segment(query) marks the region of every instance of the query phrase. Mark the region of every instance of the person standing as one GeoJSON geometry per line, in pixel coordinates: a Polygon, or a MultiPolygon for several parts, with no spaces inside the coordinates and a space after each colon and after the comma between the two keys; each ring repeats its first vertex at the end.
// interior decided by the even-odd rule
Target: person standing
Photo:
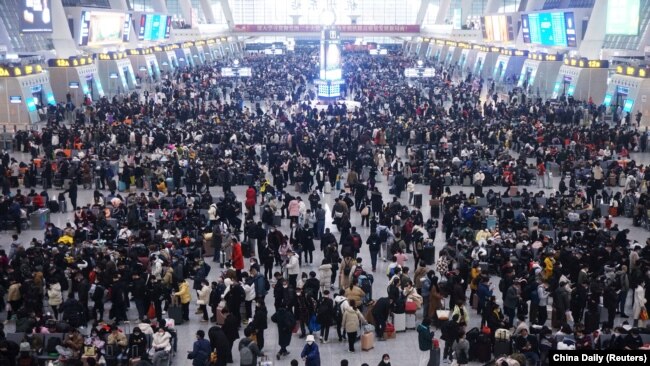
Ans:
{"type": "Polygon", "coordinates": [[[267,317],[268,313],[265,304],[263,300],[258,298],[255,302],[255,310],[252,322],[248,325],[255,330],[256,340],[258,346],[260,350],[264,348],[264,332],[268,326],[267,317]]]}
{"type": "Polygon", "coordinates": [[[356,302],[353,300],[348,300],[349,305],[343,313],[342,322],[344,328],[347,334],[348,346],[348,351],[352,353],[355,352],[354,345],[357,339],[357,335],[361,325],[366,320],[361,313],[356,307],[356,302]]]}
{"type": "Polygon", "coordinates": [[[191,294],[189,285],[187,281],[183,280],[179,285],[179,291],[174,293],[174,295],[180,297],[180,301],[182,309],[182,316],[184,321],[189,321],[189,305],[191,301],[191,294]]]}
{"type": "Polygon", "coordinates": [[[457,363],[460,366],[468,364],[469,360],[469,343],[465,336],[465,332],[461,329],[458,334],[458,340],[454,343],[453,348],[454,356],[457,363]]]}
{"type": "Polygon", "coordinates": [[[239,351],[240,355],[240,366],[256,366],[258,357],[264,356],[259,347],[256,340],[256,334],[254,329],[247,328],[244,330],[245,338],[241,339],[238,346],[239,351]]]}
{"type": "Polygon", "coordinates": [[[430,355],[430,351],[432,347],[432,341],[434,336],[434,332],[430,330],[431,320],[428,318],[424,318],[422,323],[418,325],[417,329],[419,350],[420,350],[419,366],[427,366],[429,361],[430,355]]]}
{"type": "Polygon", "coordinates": [[[292,312],[282,305],[277,310],[275,314],[271,318],[272,321],[277,324],[278,330],[278,341],[280,349],[276,355],[276,359],[279,360],[283,357],[289,355],[290,353],[287,349],[291,342],[293,328],[296,324],[296,319],[292,312]]]}
{"type": "Polygon", "coordinates": [[[305,363],[305,366],[320,366],[321,364],[320,359],[319,348],[316,343],[313,335],[308,335],[306,339],[306,343],[301,353],[301,357],[305,363]]]}
{"type": "Polygon", "coordinates": [[[204,338],[206,333],[202,330],[198,330],[196,333],[197,340],[194,342],[192,351],[188,351],[188,359],[192,359],[192,366],[203,366],[207,364],[212,350],[210,342],[204,338]]]}
{"type": "Polygon", "coordinates": [[[75,179],[72,179],[69,184],[69,186],[67,190],[66,191],[71,202],[73,208],[76,212],[77,207],[77,203],[78,189],[75,179]]]}
{"type": "Polygon", "coordinates": [[[647,301],[645,295],[645,281],[641,280],[634,291],[633,296],[633,326],[637,327],[640,319],[640,315],[641,311],[646,309],[645,305],[647,301]]]}
{"type": "Polygon", "coordinates": [[[300,273],[300,265],[298,256],[294,253],[292,249],[287,249],[287,259],[285,263],[285,266],[287,270],[289,284],[295,289],[297,285],[297,278],[300,273]]]}
{"type": "Polygon", "coordinates": [[[197,292],[198,297],[197,302],[199,306],[199,310],[203,315],[202,322],[208,322],[208,314],[207,307],[210,301],[210,295],[212,290],[207,279],[203,279],[201,282],[201,288],[197,292]]]}

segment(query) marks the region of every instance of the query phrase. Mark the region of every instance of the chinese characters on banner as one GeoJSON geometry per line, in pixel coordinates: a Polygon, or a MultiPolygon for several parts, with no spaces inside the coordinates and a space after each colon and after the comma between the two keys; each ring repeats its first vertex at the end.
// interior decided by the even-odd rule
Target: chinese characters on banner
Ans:
{"type": "MultiPolygon", "coordinates": [[[[280,33],[284,32],[317,33],[322,30],[322,25],[268,25],[246,24],[239,24],[234,27],[234,32],[243,32],[258,33],[265,32],[280,33]]],[[[336,29],[341,32],[356,33],[420,33],[420,25],[336,25],[336,29]]]]}

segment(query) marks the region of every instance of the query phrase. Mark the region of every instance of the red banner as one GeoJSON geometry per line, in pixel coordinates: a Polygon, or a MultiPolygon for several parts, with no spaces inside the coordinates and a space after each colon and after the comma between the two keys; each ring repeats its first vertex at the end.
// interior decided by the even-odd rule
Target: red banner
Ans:
{"type": "MultiPolygon", "coordinates": [[[[234,32],[255,33],[319,33],[322,29],[322,25],[268,25],[246,24],[239,24],[234,26],[234,32]]],[[[343,33],[420,33],[420,25],[336,25],[336,29],[343,33]]]]}

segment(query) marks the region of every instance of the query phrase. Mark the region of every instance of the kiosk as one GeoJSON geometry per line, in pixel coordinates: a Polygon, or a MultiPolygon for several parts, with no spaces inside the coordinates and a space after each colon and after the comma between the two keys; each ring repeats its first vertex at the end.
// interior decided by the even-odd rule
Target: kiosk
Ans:
{"type": "Polygon", "coordinates": [[[48,65],[49,77],[56,100],[61,103],[66,103],[69,95],[73,104],[77,106],[82,105],[85,96],[89,96],[93,100],[97,100],[105,95],[97,64],[91,55],[83,57],[71,57],[67,59],[48,59],[48,65]]]}
{"type": "Polygon", "coordinates": [[[516,84],[516,81],[521,73],[523,65],[527,58],[528,54],[527,50],[506,49],[502,49],[499,56],[497,57],[496,66],[494,71],[493,78],[497,83],[516,84]]]}
{"type": "Polygon", "coordinates": [[[4,130],[11,131],[28,128],[32,124],[40,121],[46,119],[46,113],[44,108],[38,108],[50,104],[56,104],[55,98],[50,85],[49,73],[45,72],[41,65],[27,65],[23,66],[11,67],[0,66],[0,97],[5,102],[0,102],[0,124],[4,130]]]}
{"type": "Polygon", "coordinates": [[[493,77],[494,70],[498,56],[500,52],[500,47],[485,47],[479,52],[478,52],[474,68],[473,69],[473,74],[488,79],[493,77]]]}
{"type": "Polygon", "coordinates": [[[141,81],[147,81],[149,80],[154,81],[160,79],[160,69],[157,58],[154,52],[153,48],[138,48],[132,49],[126,51],[129,59],[136,74],[141,81]]]}
{"type": "Polygon", "coordinates": [[[624,66],[620,65],[616,67],[616,72],[611,78],[605,94],[603,103],[613,111],[617,112],[622,119],[627,112],[631,114],[631,120],[634,121],[637,113],[642,112],[641,126],[650,126],[650,69],[636,66],[624,66]]]}
{"type": "Polygon", "coordinates": [[[565,57],[562,65],[559,70],[553,89],[552,96],[553,99],[563,96],[573,96],[576,100],[585,101],[591,101],[597,105],[603,104],[604,96],[607,89],[607,85],[609,62],[606,60],[589,60],[585,58],[573,58],[565,57]]]}
{"type": "Polygon", "coordinates": [[[96,54],[96,60],[98,67],[99,75],[102,85],[108,86],[108,95],[112,96],[116,94],[129,92],[135,90],[137,86],[136,77],[132,64],[126,52],[108,52],[106,53],[100,53],[96,54]]]}
{"type": "Polygon", "coordinates": [[[517,85],[529,91],[529,94],[547,99],[551,96],[559,70],[562,65],[563,55],[557,54],[535,53],[529,53],[528,57],[524,62],[517,85]]]}

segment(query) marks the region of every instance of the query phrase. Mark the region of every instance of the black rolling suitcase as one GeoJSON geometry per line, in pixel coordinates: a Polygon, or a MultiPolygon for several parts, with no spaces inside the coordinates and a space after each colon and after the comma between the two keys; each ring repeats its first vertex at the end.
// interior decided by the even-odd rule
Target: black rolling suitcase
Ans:
{"type": "Polygon", "coordinates": [[[422,206],[422,194],[420,193],[414,193],[413,199],[413,203],[414,207],[421,208],[422,206]]]}
{"type": "Polygon", "coordinates": [[[511,354],[511,343],[509,339],[505,340],[500,339],[496,339],[494,345],[494,356],[497,358],[504,356],[507,356],[511,354]]]}
{"type": "Polygon", "coordinates": [[[170,319],[174,320],[176,326],[177,325],[183,324],[183,322],[182,309],[180,305],[180,300],[176,297],[172,295],[176,300],[171,302],[173,303],[168,307],[168,315],[170,319]]]}
{"type": "Polygon", "coordinates": [[[60,206],[58,202],[54,200],[52,200],[48,202],[47,205],[51,213],[58,213],[60,210],[60,206]]]}
{"type": "Polygon", "coordinates": [[[427,265],[433,265],[435,261],[435,246],[431,245],[425,245],[422,250],[422,253],[421,258],[426,264],[427,265]]]}
{"type": "Polygon", "coordinates": [[[489,362],[492,358],[492,346],[490,336],[485,334],[480,334],[475,345],[476,349],[474,353],[478,362],[484,363],[489,362]]]}

